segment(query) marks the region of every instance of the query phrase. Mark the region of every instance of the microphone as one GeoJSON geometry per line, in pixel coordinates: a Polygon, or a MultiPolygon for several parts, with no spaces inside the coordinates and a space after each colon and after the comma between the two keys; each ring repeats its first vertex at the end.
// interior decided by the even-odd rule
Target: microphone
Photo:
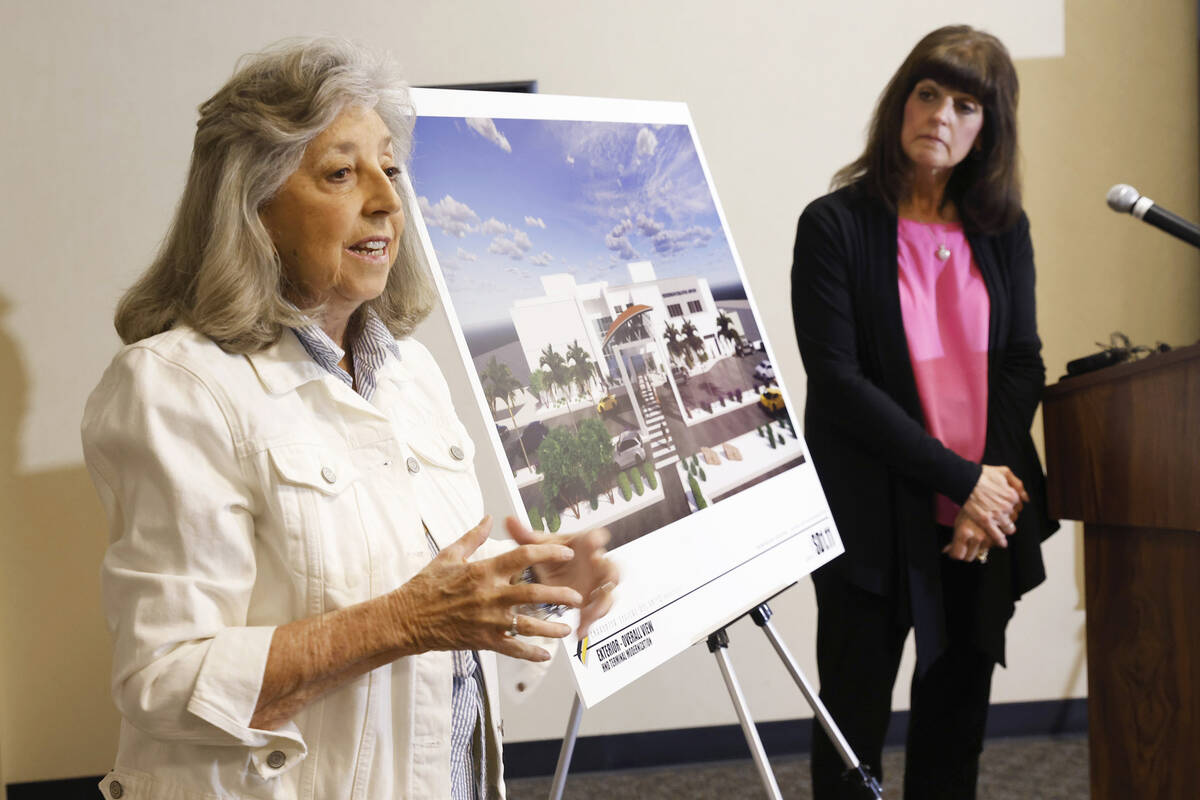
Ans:
{"type": "Polygon", "coordinates": [[[1107,204],[1115,211],[1122,213],[1126,212],[1200,249],[1200,227],[1158,206],[1148,197],[1141,195],[1134,187],[1124,184],[1116,184],[1107,193],[1107,204]]]}

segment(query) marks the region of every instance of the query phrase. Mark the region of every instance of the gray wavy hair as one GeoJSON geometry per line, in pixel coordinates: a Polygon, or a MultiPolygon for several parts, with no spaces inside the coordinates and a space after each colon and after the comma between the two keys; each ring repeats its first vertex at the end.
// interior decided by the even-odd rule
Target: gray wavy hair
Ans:
{"type": "MultiPolygon", "coordinates": [[[[390,130],[397,163],[406,163],[411,149],[414,114],[407,89],[390,58],[340,38],[287,40],[241,60],[232,78],[211,98],[202,104],[186,186],[167,235],[151,266],[123,296],[114,315],[117,332],[126,344],[169,330],[177,321],[189,324],[230,352],[255,352],[276,342],[286,327],[300,326],[312,321],[283,298],[286,275],[259,212],[298,167],[307,145],[348,106],[372,107],[390,130]]],[[[367,303],[396,337],[404,337],[430,312],[436,296],[430,279],[420,264],[414,224],[406,224],[383,294],[367,303]]],[[[406,219],[411,219],[408,201],[404,198],[406,219]]]]}

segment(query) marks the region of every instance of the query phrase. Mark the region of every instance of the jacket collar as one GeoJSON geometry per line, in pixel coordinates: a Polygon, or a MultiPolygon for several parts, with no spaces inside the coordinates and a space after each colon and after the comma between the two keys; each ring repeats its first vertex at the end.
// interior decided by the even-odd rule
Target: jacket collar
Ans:
{"type": "MultiPolygon", "coordinates": [[[[281,394],[295,390],[301,385],[331,377],[327,371],[314,361],[291,329],[285,329],[279,340],[268,348],[246,356],[266,390],[272,394],[281,394]]],[[[385,361],[377,373],[377,380],[381,382],[386,380],[400,388],[412,378],[411,374],[403,358],[393,356],[385,361]]],[[[356,398],[361,399],[351,388],[348,392],[356,398]]],[[[370,408],[368,401],[362,400],[363,404],[370,408]]]]}
{"type": "Polygon", "coordinates": [[[246,356],[261,381],[270,394],[279,394],[289,392],[308,382],[321,379],[328,374],[307,352],[291,329],[285,329],[279,339],[270,347],[246,356]]]}

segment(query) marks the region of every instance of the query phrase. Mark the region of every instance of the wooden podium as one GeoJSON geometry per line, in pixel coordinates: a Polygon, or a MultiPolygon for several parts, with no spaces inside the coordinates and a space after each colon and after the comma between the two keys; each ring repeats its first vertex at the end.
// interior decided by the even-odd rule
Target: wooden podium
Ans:
{"type": "Polygon", "coordinates": [[[1200,798],[1200,568],[1200,344],[1064,380],[1046,390],[1043,406],[1050,516],[1084,522],[1091,797],[1095,800],[1200,798]]]}

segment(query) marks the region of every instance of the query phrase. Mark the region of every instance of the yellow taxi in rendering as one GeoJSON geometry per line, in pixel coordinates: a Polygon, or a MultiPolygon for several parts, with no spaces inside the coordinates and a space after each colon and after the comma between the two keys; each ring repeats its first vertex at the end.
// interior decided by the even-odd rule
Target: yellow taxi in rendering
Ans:
{"type": "Polygon", "coordinates": [[[616,397],[612,394],[606,394],[597,404],[597,413],[603,413],[616,407],[616,397]]]}
{"type": "Polygon", "coordinates": [[[768,413],[775,413],[783,411],[785,407],[784,399],[780,390],[776,388],[769,388],[764,390],[760,398],[759,403],[768,413]]]}

